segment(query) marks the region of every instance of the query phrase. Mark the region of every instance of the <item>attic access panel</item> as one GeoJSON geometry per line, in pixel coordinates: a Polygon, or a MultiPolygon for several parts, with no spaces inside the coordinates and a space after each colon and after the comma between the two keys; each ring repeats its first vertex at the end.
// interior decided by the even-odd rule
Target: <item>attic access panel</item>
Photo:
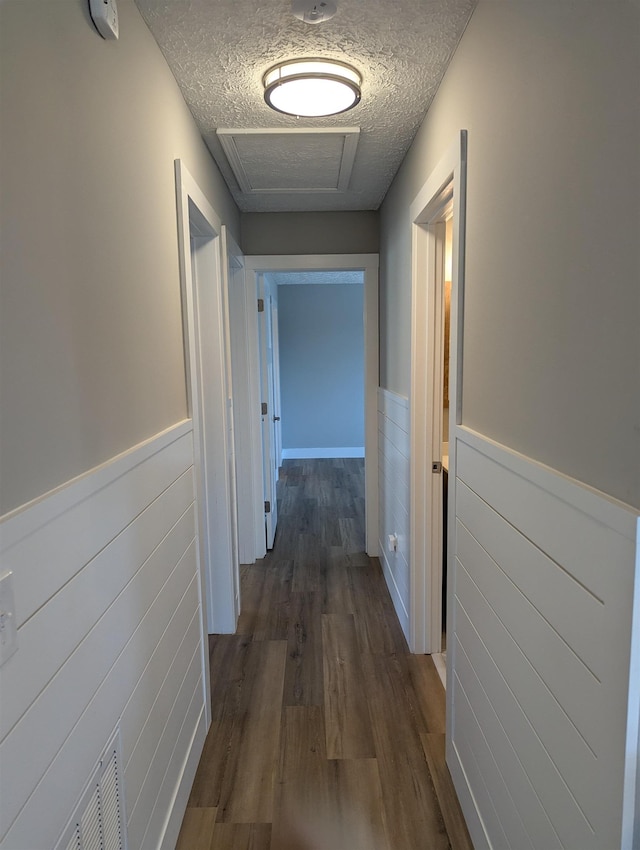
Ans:
{"type": "Polygon", "coordinates": [[[242,192],[249,194],[310,192],[333,193],[346,191],[349,184],[359,137],[360,129],[356,127],[331,128],[217,129],[217,135],[242,192]]]}

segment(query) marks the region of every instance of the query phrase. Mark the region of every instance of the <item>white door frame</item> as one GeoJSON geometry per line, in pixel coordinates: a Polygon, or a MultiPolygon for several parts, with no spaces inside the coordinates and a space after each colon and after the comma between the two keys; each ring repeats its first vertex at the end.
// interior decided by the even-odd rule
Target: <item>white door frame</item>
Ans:
{"type": "Polygon", "coordinates": [[[255,291],[255,275],[261,272],[362,271],[364,275],[365,394],[365,488],[366,510],[366,551],[372,558],[379,554],[378,527],[378,438],[377,399],[379,379],[378,279],[379,259],[378,254],[328,254],[324,255],[281,255],[245,256],[245,265],[248,279],[253,272],[255,291]]]}
{"type": "Polygon", "coordinates": [[[262,502],[262,481],[254,481],[254,468],[260,457],[252,427],[253,414],[251,386],[253,349],[251,339],[255,322],[255,299],[248,300],[243,253],[222,225],[223,256],[226,252],[227,291],[229,298],[230,342],[231,350],[233,411],[236,467],[236,484],[239,560],[243,564],[251,564],[265,555],[263,539],[256,549],[256,538],[261,532],[263,525],[262,502]]]}
{"type": "MultiPolygon", "coordinates": [[[[447,592],[447,630],[454,634],[455,626],[452,602],[455,582],[456,428],[462,422],[462,366],[465,221],[466,189],[466,131],[461,131],[419,192],[410,207],[412,227],[412,304],[410,438],[410,642],[413,653],[439,653],[441,646],[441,595],[442,591],[441,532],[442,514],[441,475],[432,473],[432,464],[441,461],[440,433],[442,414],[442,302],[441,282],[443,235],[440,223],[443,211],[453,200],[453,258],[450,329],[450,351],[455,363],[449,374],[450,419],[449,424],[449,456],[447,592]]],[[[447,643],[447,676],[450,680],[454,655],[452,642],[447,643]]]]}
{"type": "Polygon", "coordinates": [[[231,294],[230,287],[234,285],[234,271],[243,269],[241,251],[225,225],[222,225],[220,237],[223,305],[227,402],[226,410],[227,414],[226,424],[231,514],[232,554],[232,562],[234,597],[234,610],[236,622],[241,609],[239,566],[240,562],[238,482],[237,477],[237,461],[235,400],[233,376],[233,365],[231,331],[231,294]]]}
{"type": "Polygon", "coordinates": [[[273,415],[275,442],[275,469],[276,481],[279,480],[279,470],[282,464],[282,439],[281,406],[280,373],[278,307],[278,286],[271,286],[271,324],[273,359],[274,359],[273,378],[274,383],[273,390],[273,415]]]}
{"type": "MultiPolygon", "coordinates": [[[[234,633],[236,626],[235,601],[234,597],[232,487],[229,471],[227,366],[225,302],[222,281],[220,236],[222,227],[219,217],[180,159],[175,162],[181,283],[182,288],[188,409],[193,422],[194,446],[194,471],[201,588],[201,599],[208,633],[234,633]]],[[[208,672],[208,649],[205,639],[203,650],[207,655],[208,672]]],[[[205,702],[209,704],[208,689],[205,702]]]]}
{"type": "Polygon", "coordinates": [[[254,550],[256,559],[262,559],[267,553],[265,529],[262,435],[261,410],[260,373],[259,320],[257,305],[258,291],[255,271],[250,267],[249,258],[245,256],[245,268],[244,281],[246,312],[247,360],[248,423],[252,449],[251,459],[253,488],[253,509],[255,517],[254,534],[254,550]]]}

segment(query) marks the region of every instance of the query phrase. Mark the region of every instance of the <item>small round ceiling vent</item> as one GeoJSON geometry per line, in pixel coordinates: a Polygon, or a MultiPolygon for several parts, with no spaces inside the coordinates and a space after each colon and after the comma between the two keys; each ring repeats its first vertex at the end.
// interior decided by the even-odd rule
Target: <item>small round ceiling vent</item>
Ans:
{"type": "Polygon", "coordinates": [[[332,18],[337,12],[337,5],[329,0],[321,0],[321,2],[312,2],[312,0],[292,0],[291,10],[295,17],[309,24],[318,24],[326,21],[332,18]]]}

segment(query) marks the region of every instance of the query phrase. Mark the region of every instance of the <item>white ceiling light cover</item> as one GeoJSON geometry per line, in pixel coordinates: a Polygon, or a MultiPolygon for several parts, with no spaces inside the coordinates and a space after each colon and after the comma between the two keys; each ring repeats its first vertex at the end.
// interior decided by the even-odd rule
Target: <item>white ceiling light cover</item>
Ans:
{"type": "Polygon", "coordinates": [[[360,101],[362,77],[356,70],[347,64],[332,60],[318,59],[301,59],[279,63],[266,72],[263,78],[266,103],[277,111],[302,117],[318,117],[338,114],[354,107],[360,101]]]}

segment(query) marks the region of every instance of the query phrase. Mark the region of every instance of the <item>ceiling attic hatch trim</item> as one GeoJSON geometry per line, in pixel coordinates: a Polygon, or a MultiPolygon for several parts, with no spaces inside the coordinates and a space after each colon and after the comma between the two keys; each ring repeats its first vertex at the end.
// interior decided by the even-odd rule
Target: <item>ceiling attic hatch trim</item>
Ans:
{"type": "Polygon", "coordinates": [[[295,193],[341,193],[348,189],[356,153],[360,131],[359,127],[334,127],[330,128],[316,128],[218,129],[216,133],[241,191],[249,195],[295,193]]]}

